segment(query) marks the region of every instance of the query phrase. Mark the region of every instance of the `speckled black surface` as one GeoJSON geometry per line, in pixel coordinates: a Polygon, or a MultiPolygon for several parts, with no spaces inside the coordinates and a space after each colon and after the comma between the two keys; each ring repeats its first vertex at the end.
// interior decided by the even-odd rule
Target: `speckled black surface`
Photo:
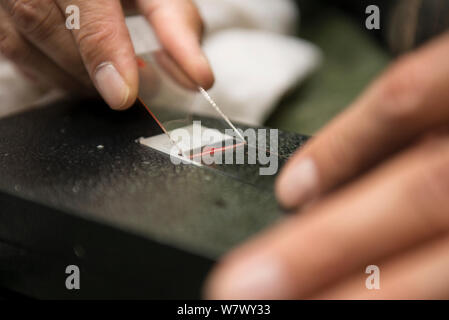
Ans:
{"type": "MultiPolygon", "coordinates": [[[[102,102],[95,100],[84,101],[62,101],[46,108],[8,117],[0,120],[0,194],[8,195],[0,199],[0,204],[8,206],[12,200],[25,199],[28,204],[51,208],[54,215],[74,219],[80,218],[86,224],[100,225],[143,240],[147,239],[153,242],[212,261],[231,248],[276,220],[282,215],[273,195],[272,186],[275,177],[260,177],[252,166],[246,165],[222,168],[201,168],[189,165],[173,165],[167,156],[135,142],[137,138],[160,133],[160,129],[139,105],[126,112],[111,112],[102,102]]],[[[2,210],[1,218],[0,238],[30,251],[41,248],[8,230],[7,224],[18,213],[2,210]]],[[[280,154],[284,160],[306,139],[298,134],[280,133],[280,154]]],[[[77,234],[77,245],[85,250],[102,235],[90,234],[81,236],[77,234]]],[[[38,240],[32,221],[20,231],[26,235],[28,227],[38,240]]],[[[40,244],[44,253],[58,254],[57,250],[46,251],[45,246],[52,242],[51,237],[46,244],[40,244]]],[[[64,242],[64,230],[60,230],[60,241],[64,242]]],[[[48,225],[47,228],[60,228],[62,225],[48,225]]],[[[139,254],[152,255],[151,251],[139,254]]],[[[67,230],[67,235],[75,232],[67,230]]]]}

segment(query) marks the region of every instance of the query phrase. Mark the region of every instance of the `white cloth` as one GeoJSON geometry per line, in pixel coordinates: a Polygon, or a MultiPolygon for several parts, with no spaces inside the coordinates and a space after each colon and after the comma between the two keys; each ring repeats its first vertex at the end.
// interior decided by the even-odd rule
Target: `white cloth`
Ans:
{"type": "MultiPolygon", "coordinates": [[[[233,120],[255,125],[263,123],[281,97],[292,87],[296,85],[315,69],[319,64],[321,55],[319,49],[306,41],[290,36],[298,25],[299,14],[295,5],[289,0],[195,0],[207,27],[204,42],[204,49],[210,61],[215,74],[216,83],[210,93],[227,115],[233,120]]],[[[20,77],[7,62],[0,60],[0,117],[36,104],[42,96],[42,92],[20,77]]],[[[127,22],[136,53],[139,54],[158,47],[156,38],[142,17],[129,17],[127,22]]],[[[185,108],[200,114],[215,115],[212,109],[207,105],[205,100],[197,99],[195,105],[186,105],[185,108]]]]}
{"type": "MultiPolygon", "coordinates": [[[[231,29],[223,31],[208,39],[205,44],[205,50],[210,59],[216,78],[216,84],[210,91],[210,95],[230,118],[239,122],[255,125],[262,125],[284,94],[313,71],[319,63],[319,51],[307,42],[299,39],[273,33],[242,29],[231,29]]],[[[193,109],[193,112],[214,115],[214,111],[207,104],[205,100],[197,99],[193,109]]]]}

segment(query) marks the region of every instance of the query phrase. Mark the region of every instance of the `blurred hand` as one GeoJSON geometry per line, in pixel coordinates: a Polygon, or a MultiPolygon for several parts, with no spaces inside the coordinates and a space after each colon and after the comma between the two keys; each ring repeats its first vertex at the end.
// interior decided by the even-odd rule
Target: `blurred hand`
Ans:
{"type": "MultiPolygon", "coordinates": [[[[134,50],[127,29],[120,0],[0,0],[0,52],[30,78],[69,90],[87,91],[93,84],[112,109],[125,109],[131,106],[137,97],[138,87],[138,73],[134,50]],[[80,10],[80,30],[67,30],[65,12],[68,5],[77,5],[80,10]]],[[[209,89],[213,83],[213,75],[209,64],[200,47],[200,42],[202,31],[202,22],[199,14],[191,0],[137,0],[125,2],[127,8],[135,5],[153,26],[160,41],[169,54],[196,83],[209,89]]]]}
{"type": "Polygon", "coordinates": [[[205,291],[208,298],[296,299],[301,298],[363,299],[368,298],[449,298],[449,46],[449,33],[419,50],[401,58],[384,74],[349,108],[326,127],[292,158],[279,177],[276,188],[278,199],[285,208],[298,211],[303,206],[301,214],[288,217],[279,225],[252,240],[226,257],[212,275],[205,291]],[[366,278],[365,269],[368,265],[377,265],[380,269],[380,290],[368,290],[365,285],[366,278]]]}

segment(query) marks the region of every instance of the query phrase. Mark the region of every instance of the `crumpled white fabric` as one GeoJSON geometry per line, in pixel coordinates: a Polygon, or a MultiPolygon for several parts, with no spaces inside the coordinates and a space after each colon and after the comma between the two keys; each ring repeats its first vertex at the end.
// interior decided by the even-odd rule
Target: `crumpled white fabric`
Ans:
{"type": "Polygon", "coordinates": [[[290,0],[195,0],[196,3],[201,13],[209,34],[213,34],[221,30],[230,28],[253,29],[283,34],[289,34],[294,32],[297,26],[299,17],[299,13],[295,4],[290,0]]]}
{"type": "MultiPolygon", "coordinates": [[[[312,44],[291,35],[298,26],[299,12],[291,0],[196,0],[206,27],[204,49],[210,61],[215,74],[216,82],[210,93],[227,115],[233,120],[256,125],[262,124],[280,99],[291,87],[295,86],[314,70],[320,63],[320,50],[312,44]]],[[[25,80],[5,61],[0,59],[0,117],[39,104],[39,100],[49,101],[42,91],[25,80]]],[[[151,29],[142,17],[128,17],[127,23],[137,55],[155,49],[159,46],[151,29]]],[[[216,115],[204,99],[197,99],[195,103],[183,106],[188,110],[199,114],[216,115]]]]}
{"type": "MultiPolygon", "coordinates": [[[[215,86],[210,90],[210,94],[217,103],[230,118],[236,121],[253,125],[261,125],[265,121],[281,98],[288,90],[301,81],[315,69],[319,63],[320,57],[319,51],[309,43],[303,40],[273,33],[244,29],[230,29],[218,33],[206,41],[204,48],[211,61],[216,78],[215,86]]],[[[208,115],[215,115],[214,110],[210,108],[205,100],[197,99],[193,107],[193,112],[208,115]]]]}

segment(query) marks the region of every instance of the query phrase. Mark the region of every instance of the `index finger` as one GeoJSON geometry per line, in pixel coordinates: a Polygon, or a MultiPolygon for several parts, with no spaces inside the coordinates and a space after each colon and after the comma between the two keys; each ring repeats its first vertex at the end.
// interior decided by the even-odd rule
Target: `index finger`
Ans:
{"type": "Polygon", "coordinates": [[[197,85],[204,87],[203,88],[208,89],[213,85],[214,81],[213,73],[209,63],[201,48],[201,40],[203,29],[202,19],[194,3],[190,0],[138,0],[137,3],[141,12],[151,23],[154,28],[159,40],[170,56],[193,81],[197,85]]]}
{"type": "Polygon", "coordinates": [[[363,177],[339,190],[308,209],[304,214],[290,216],[279,225],[262,234],[225,257],[211,276],[206,289],[208,297],[222,299],[300,299],[309,297],[324,288],[331,286],[359,270],[364,270],[369,265],[376,265],[421,243],[446,233],[449,229],[449,200],[447,196],[449,185],[448,175],[449,151],[449,135],[445,134],[440,137],[430,139],[413,147],[390,160],[363,177]]]}
{"type": "Polygon", "coordinates": [[[449,34],[446,34],[414,53],[402,58],[384,74],[349,108],[328,125],[289,161],[281,173],[276,186],[276,190],[279,201],[285,208],[294,208],[313,198],[334,188],[374,165],[380,160],[406,145],[416,137],[429,130],[448,123],[449,119],[449,62],[447,58],[449,51],[449,34]]]}

